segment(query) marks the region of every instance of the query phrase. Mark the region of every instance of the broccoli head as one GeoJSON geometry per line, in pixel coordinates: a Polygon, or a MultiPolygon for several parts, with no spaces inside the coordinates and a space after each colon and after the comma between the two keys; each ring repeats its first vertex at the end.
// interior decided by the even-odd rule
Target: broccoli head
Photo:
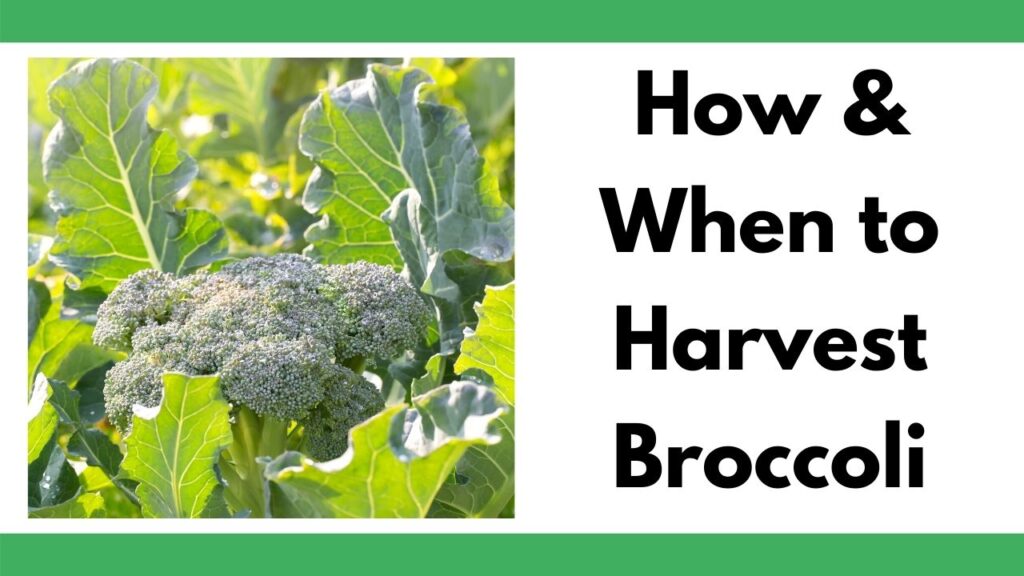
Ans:
{"type": "Polygon", "coordinates": [[[239,260],[215,272],[181,277],[153,270],[140,271],[122,282],[99,308],[94,336],[95,344],[129,353],[127,358],[109,370],[104,390],[109,420],[125,433],[129,432],[134,405],[157,406],[161,400],[163,371],[220,375],[223,396],[236,407],[245,407],[257,415],[303,423],[310,454],[319,459],[333,458],[344,452],[349,428],[383,408],[380,391],[348,367],[360,367],[365,359],[393,357],[414,346],[431,320],[432,310],[416,290],[391,268],[362,262],[345,265],[321,265],[303,256],[288,254],[239,260]]]}

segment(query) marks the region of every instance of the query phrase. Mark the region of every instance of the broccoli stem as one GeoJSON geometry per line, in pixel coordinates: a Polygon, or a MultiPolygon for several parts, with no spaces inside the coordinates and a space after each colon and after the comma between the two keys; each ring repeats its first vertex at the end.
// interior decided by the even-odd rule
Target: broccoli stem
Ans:
{"type": "Polygon", "coordinates": [[[114,478],[110,478],[112,484],[121,491],[130,502],[137,507],[141,507],[141,501],[132,489],[125,485],[121,480],[114,478]]]}
{"type": "Polygon", "coordinates": [[[226,482],[225,497],[231,507],[237,511],[249,510],[250,516],[260,518],[268,516],[269,504],[262,472],[262,467],[256,460],[262,456],[275,457],[284,452],[286,448],[288,422],[266,416],[259,416],[246,407],[241,407],[236,414],[232,426],[233,442],[221,457],[221,473],[226,482]]]}

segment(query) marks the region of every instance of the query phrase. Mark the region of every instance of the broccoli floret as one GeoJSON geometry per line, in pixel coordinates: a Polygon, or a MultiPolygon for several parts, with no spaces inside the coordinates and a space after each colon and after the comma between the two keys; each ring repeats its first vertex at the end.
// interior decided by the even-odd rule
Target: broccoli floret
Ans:
{"type": "Polygon", "coordinates": [[[186,297],[191,281],[181,281],[172,274],[150,269],[146,269],[132,275],[121,283],[116,288],[99,308],[93,339],[97,345],[128,353],[132,348],[132,336],[139,327],[149,324],[158,324],[166,321],[174,307],[186,297]]]}
{"type": "Polygon", "coordinates": [[[222,388],[225,396],[237,403],[246,406],[259,415],[267,415],[284,420],[297,420],[306,416],[310,409],[321,401],[336,372],[328,347],[308,337],[293,340],[269,338],[241,344],[220,370],[222,388]]]}
{"type": "Polygon", "coordinates": [[[96,344],[128,352],[128,357],[108,371],[104,392],[110,421],[125,433],[130,433],[133,405],[158,406],[161,396],[163,371],[177,371],[196,375],[220,374],[223,395],[237,409],[246,408],[257,416],[302,423],[312,456],[323,459],[344,452],[348,429],[384,408],[380,391],[346,366],[360,366],[367,357],[392,357],[414,346],[431,320],[431,308],[412,286],[391,268],[372,264],[322,265],[302,256],[289,254],[269,257],[254,257],[231,263],[218,271],[177,278],[171,274],[148,270],[136,273],[120,284],[100,308],[94,338],[96,344]]]}
{"type": "Polygon", "coordinates": [[[359,375],[344,367],[337,367],[337,378],[333,379],[327,387],[325,399],[302,422],[304,429],[305,452],[317,460],[330,460],[341,456],[347,448],[349,430],[385,408],[383,398],[374,385],[359,375]]]}
{"type": "Polygon", "coordinates": [[[337,354],[344,359],[359,356],[370,357],[392,357],[415,346],[422,332],[422,328],[430,322],[432,310],[414,290],[410,290],[410,285],[390,268],[365,262],[359,262],[344,266],[330,267],[326,270],[332,299],[337,303],[343,334],[338,340],[337,354]]]}
{"type": "Polygon", "coordinates": [[[108,420],[124,432],[130,431],[134,405],[158,406],[162,397],[162,380],[163,368],[149,363],[144,355],[132,355],[125,360],[117,363],[107,372],[104,390],[105,407],[108,420]]]}

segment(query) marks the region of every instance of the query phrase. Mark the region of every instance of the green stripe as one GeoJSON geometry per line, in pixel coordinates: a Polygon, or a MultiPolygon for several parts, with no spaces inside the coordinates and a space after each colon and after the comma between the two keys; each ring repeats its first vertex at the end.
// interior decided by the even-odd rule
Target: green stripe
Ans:
{"type": "Polygon", "coordinates": [[[391,0],[380,2],[253,3],[201,0],[176,0],[170,3],[149,4],[135,0],[3,0],[0,4],[0,41],[22,42],[95,41],[192,41],[215,42],[263,41],[282,42],[323,41],[452,41],[456,42],[723,41],[1024,41],[1024,2],[1012,0],[866,0],[856,1],[796,0],[768,1],[764,0],[694,1],[635,0],[620,4],[575,0],[503,0],[497,3],[478,0],[391,0]]]}
{"type": "Polygon", "coordinates": [[[317,568],[325,574],[485,574],[489,576],[504,574],[639,574],[666,575],[693,574],[880,575],[884,574],[973,575],[1023,574],[1024,570],[1024,535],[490,535],[486,534],[272,535],[182,534],[146,535],[42,534],[0,536],[0,575],[41,574],[55,569],[70,572],[70,562],[80,563],[79,570],[154,575],[257,574],[306,574],[317,568]]]}

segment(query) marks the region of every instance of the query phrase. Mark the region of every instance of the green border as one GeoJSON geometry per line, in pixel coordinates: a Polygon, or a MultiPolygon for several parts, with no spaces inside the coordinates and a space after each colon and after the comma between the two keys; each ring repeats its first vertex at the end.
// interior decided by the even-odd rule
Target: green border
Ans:
{"type": "MultiPolygon", "coordinates": [[[[1003,0],[950,1],[946,0],[861,0],[857,2],[734,0],[714,2],[671,3],[637,0],[621,6],[579,1],[511,0],[490,4],[478,0],[342,2],[239,8],[237,3],[212,0],[178,0],[143,11],[138,0],[0,0],[0,42],[755,42],[1024,42],[1024,2],[1003,0]]],[[[407,572],[450,576],[454,573],[521,574],[528,570],[574,574],[696,573],[805,574],[1024,574],[1024,535],[512,535],[456,534],[304,535],[164,534],[158,535],[38,534],[0,536],[0,575],[19,575],[69,567],[56,565],[53,558],[77,559],[84,568],[164,574],[268,574],[319,569],[334,573],[407,572]]]]}
{"type": "Polygon", "coordinates": [[[384,2],[317,2],[303,3],[259,2],[245,6],[224,0],[177,0],[167,3],[148,4],[133,0],[1,0],[0,5],[0,41],[15,42],[395,42],[421,41],[484,42],[544,42],[799,41],[892,41],[896,42],[969,41],[1024,41],[1024,3],[1017,0],[858,0],[768,0],[678,1],[636,0],[621,4],[576,0],[434,0],[388,0],[384,2]]]}
{"type": "Polygon", "coordinates": [[[81,569],[104,573],[167,574],[197,576],[208,574],[287,574],[310,573],[335,574],[495,575],[502,574],[599,574],[757,574],[874,576],[884,574],[1018,575],[1024,573],[1024,535],[685,535],[419,534],[336,535],[280,534],[253,535],[219,534],[99,535],[36,534],[32,535],[0,536],[0,574],[7,576],[38,574],[51,570],[83,572],[73,566],[54,562],[80,562],[81,569]]]}

